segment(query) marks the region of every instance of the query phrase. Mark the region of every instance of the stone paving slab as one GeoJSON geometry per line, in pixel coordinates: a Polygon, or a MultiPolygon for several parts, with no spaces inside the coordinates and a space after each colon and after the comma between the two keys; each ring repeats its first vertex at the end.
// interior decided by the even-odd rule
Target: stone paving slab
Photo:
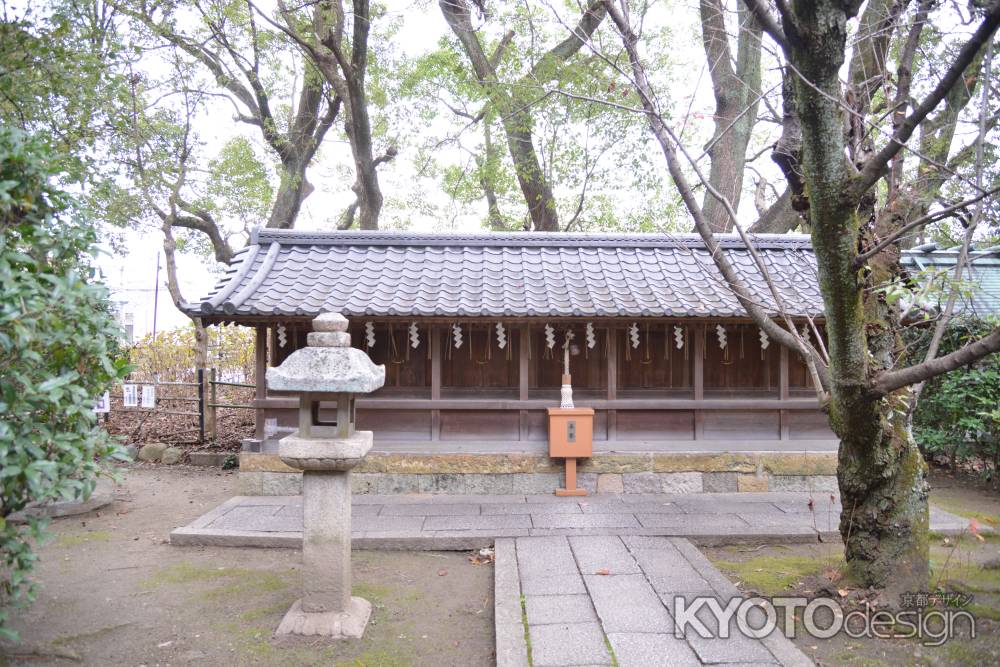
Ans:
{"type": "MultiPolygon", "coordinates": [[[[364,548],[409,549],[464,549],[485,546],[502,537],[639,535],[688,537],[700,544],[811,542],[819,537],[837,539],[839,502],[831,506],[828,495],[787,492],[739,493],[600,495],[574,498],[549,495],[354,495],[351,534],[364,548]],[[810,497],[817,511],[807,512],[810,497]]],[[[182,545],[293,547],[301,546],[302,496],[237,496],[170,533],[171,544],[182,545]]],[[[965,531],[968,521],[931,507],[931,530],[945,534],[965,531]]]]}
{"type": "Polygon", "coordinates": [[[560,623],[575,623],[594,622],[598,621],[590,598],[584,594],[575,595],[529,595],[525,597],[525,614],[530,618],[533,625],[560,623]]]}
{"type": "MultiPolygon", "coordinates": [[[[762,639],[749,638],[736,631],[726,636],[702,637],[691,631],[680,637],[671,615],[675,596],[689,600],[695,593],[716,598],[722,606],[739,591],[686,540],[656,536],[546,537],[497,540],[497,617],[505,626],[497,635],[497,656],[511,656],[530,647],[533,665],[568,667],[615,664],[621,667],[726,665],[811,665],[810,659],[779,633],[762,639]],[[532,591],[532,582],[544,580],[586,582],[586,594],[563,592],[552,586],[548,595],[532,591]],[[507,607],[518,591],[526,596],[521,621],[527,642],[510,627],[513,616],[507,607]],[[556,567],[562,574],[543,577],[544,567],[556,567]],[[512,580],[510,563],[515,561],[519,581],[512,580]],[[607,568],[608,574],[590,574],[593,567],[607,568]],[[606,554],[605,564],[599,563],[601,553],[606,554]],[[542,565],[535,558],[549,561],[542,565]],[[574,570],[566,574],[571,562],[574,570]]],[[[760,626],[760,619],[750,618],[751,625],[760,626]]]]}
{"type": "Polygon", "coordinates": [[[529,626],[529,633],[532,639],[532,664],[536,667],[564,667],[588,665],[609,665],[613,664],[604,639],[604,634],[599,623],[570,623],[529,626]]]}

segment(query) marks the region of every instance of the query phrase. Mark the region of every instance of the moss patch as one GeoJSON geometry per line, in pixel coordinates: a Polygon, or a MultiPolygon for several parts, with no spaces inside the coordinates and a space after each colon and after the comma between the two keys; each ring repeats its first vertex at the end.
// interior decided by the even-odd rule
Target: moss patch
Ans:
{"type": "Polygon", "coordinates": [[[763,556],[742,561],[733,561],[719,560],[713,561],[715,565],[745,588],[770,596],[779,595],[811,575],[817,575],[831,568],[840,568],[844,565],[842,558],[822,558],[789,554],[780,556],[763,556]]]}

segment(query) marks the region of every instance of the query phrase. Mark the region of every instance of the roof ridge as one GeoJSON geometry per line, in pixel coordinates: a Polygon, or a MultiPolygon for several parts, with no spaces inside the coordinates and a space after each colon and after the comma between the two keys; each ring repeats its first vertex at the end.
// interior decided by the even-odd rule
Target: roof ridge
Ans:
{"type": "MultiPolygon", "coordinates": [[[[384,231],[323,231],[285,230],[257,228],[252,235],[251,242],[260,245],[279,243],[283,245],[398,246],[538,247],[652,247],[695,248],[704,247],[704,242],[698,234],[683,233],[596,233],[523,232],[440,233],[384,231]]],[[[776,249],[790,248],[811,250],[811,240],[807,234],[748,234],[757,247],[776,249]]],[[[717,234],[716,238],[722,247],[731,249],[746,247],[738,234],[717,234]]]]}

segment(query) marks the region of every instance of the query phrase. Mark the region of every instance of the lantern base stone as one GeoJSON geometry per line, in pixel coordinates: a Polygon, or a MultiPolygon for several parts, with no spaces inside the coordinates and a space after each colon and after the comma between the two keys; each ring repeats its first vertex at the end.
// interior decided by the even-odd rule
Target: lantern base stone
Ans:
{"type": "Polygon", "coordinates": [[[302,599],[296,600],[285,615],[276,632],[276,636],[292,635],[309,636],[320,636],[333,639],[348,638],[358,639],[362,637],[372,613],[372,604],[361,597],[351,597],[347,610],[342,612],[307,612],[302,609],[302,599]]]}

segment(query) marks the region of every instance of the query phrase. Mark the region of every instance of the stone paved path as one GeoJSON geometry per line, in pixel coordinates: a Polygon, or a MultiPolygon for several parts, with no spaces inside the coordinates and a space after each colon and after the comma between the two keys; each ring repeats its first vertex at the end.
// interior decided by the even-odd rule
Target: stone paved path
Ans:
{"type": "MultiPolygon", "coordinates": [[[[563,498],[552,496],[354,495],[352,515],[352,532],[355,548],[440,549],[469,549],[491,544],[498,537],[617,535],[688,537],[701,544],[815,541],[818,533],[836,540],[840,509],[839,499],[825,494],[770,492],[766,493],[721,493],[638,495],[599,495],[580,498],[563,498]]],[[[172,544],[277,547],[301,546],[302,496],[237,496],[170,534],[172,544]]],[[[932,507],[931,529],[940,532],[959,532],[965,529],[967,521],[932,507]]]]}
{"type": "MultiPolygon", "coordinates": [[[[728,638],[704,638],[690,630],[676,637],[672,614],[674,597],[712,596],[724,606],[738,591],[687,539],[641,536],[550,536],[496,540],[495,611],[498,667],[527,667],[529,649],[534,667],[558,667],[617,664],[621,667],[683,666],[711,664],[746,665],[812,665],[811,661],[779,632],[759,640],[738,633],[734,616],[728,638]]],[[[719,629],[706,612],[697,615],[714,635],[719,629]]],[[[752,625],[761,621],[750,615],[752,625]]]]}

